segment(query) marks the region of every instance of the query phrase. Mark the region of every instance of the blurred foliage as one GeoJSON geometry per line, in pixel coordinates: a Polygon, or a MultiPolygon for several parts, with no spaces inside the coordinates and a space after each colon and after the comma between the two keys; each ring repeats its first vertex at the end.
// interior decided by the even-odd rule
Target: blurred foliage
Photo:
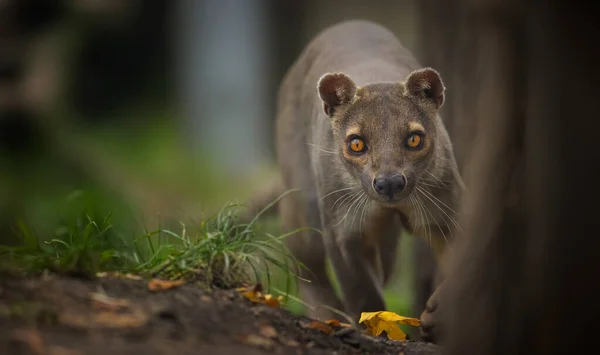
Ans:
{"type": "MultiPolygon", "coordinates": [[[[180,230],[180,220],[192,227],[216,213],[229,201],[242,202],[268,177],[276,171],[276,166],[268,167],[256,176],[233,176],[220,170],[219,147],[210,147],[200,154],[194,154],[182,138],[183,120],[171,97],[169,77],[173,76],[167,64],[166,17],[169,1],[138,2],[145,5],[134,11],[120,1],[73,2],[74,7],[61,2],[41,13],[34,0],[11,1],[20,7],[17,26],[0,34],[24,45],[36,57],[19,59],[15,71],[24,77],[15,79],[27,82],[30,73],[37,84],[27,96],[36,99],[10,111],[11,120],[4,110],[0,114],[0,137],[15,144],[0,146],[0,243],[25,253],[11,253],[33,269],[50,265],[57,270],[129,269],[144,262],[151,253],[149,243],[138,244],[140,250],[132,251],[131,247],[138,236],[147,236],[149,230],[180,230]],[[43,22],[39,20],[39,14],[46,14],[43,22]]],[[[412,280],[411,237],[401,239],[399,270],[385,292],[390,311],[410,315],[412,280]]],[[[298,48],[286,48],[293,41],[300,47],[301,34],[297,30],[278,33],[282,57],[294,60],[298,48]]],[[[261,221],[261,233],[278,235],[278,221],[276,217],[261,221]]],[[[284,270],[273,270],[273,283],[281,290],[288,286],[284,270]]],[[[288,29],[290,17],[275,16],[283,29],[288,29]]],[[[185,254],[183,239],[171,251],[178,255],[185,254]]],[[[288,15],[295,14],[299,4],[289,3],[288,15]]],[[[283,74],[286,64],[278,61],[278,74],[283,74]]],[[[289,306],[298,313],[300,305],[290,301],[289,306]]],[[[394,15],[390,22],[399,23],[394,15]]]]}

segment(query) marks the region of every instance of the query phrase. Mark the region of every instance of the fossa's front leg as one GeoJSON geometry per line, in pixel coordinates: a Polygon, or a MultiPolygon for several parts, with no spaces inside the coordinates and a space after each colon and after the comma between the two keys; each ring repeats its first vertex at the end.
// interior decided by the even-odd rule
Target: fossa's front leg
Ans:
{"type": "Polygon", "coordinates": [[[444,262],[449,248],[446,238],[450,230],[441,228],[438,233],[432,232],[431,239],[431,247],[439,269],[439,275],[442,279],[429,298],[423,311],[420,317],[421,324],[420,331],[421,338],[425,341],[434,342],[438,342],[442,335],[443,327],[442,321],[444,309],[440,305],[440,301],[444,296],[444,290],[446,287],[444,262]]]}
{"type": "Polygon", "coordinates": [[[391,258],[382,258],[381,252],[395,252],[395,248],[384,251],[380,249],[381,238],[387,238],[386,243],[393,243],[393,235],[398,236],[401,230],[401,224],[396,219],[395,211],[390,210],[372,209],[366,208],[364,217],[354,222],[339,223],[325,230],[324,240],[327,254],[331,261],[343,295],[345,310],[354,320],[358,320],[362,312],[386,310],[383,294],[383,288],[389,266],[387,263],[391,262],[391,258]]]}
{"type": "Polygon", "coordinates": [[[330,259],[343,295],[343,301],[346,313],[356,321],[359,319],[361,312],[385,310],[385,305],[383,294],[383,288],[377,271],[373,266],[364,256],[363,249],[363,244],[359,233],[351,231],[339,227],[325,232],[325,245],[327,253],[330,259]]]}

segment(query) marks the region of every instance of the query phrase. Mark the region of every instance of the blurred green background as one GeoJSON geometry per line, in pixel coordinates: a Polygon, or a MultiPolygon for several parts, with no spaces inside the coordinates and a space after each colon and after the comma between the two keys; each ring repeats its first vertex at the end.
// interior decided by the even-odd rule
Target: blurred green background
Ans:
{"type": "MultiPolygon", "coordinates": [[[[51,238],[67,212],[70,198],[84,192],[86,205],[103,214],[112,212],[113,227],[126,237],[139,235],[144,228],[155,229],[159,221],[200,220],[232,200],[243,201],[276,171],[273,148],[273,122],[277,89],[282,76],[311,38],[325,27],[342,20],[357,18],[374,20],[390,28],[408,48],[413,49],[417,30],[414,1],[355,1],[163,0],[73,0],[69,1],[4,0],[0,4],[0,242],[10,245],[19,242],[15,234],[16,220],[22,220],[42,238],[51,238]]],[[[402,238],[397,274],[385,291],[390,309],[406,316],[419,316],[411,309],[414,287],[413,238],[402,238]]],[[[277,217],[264,225],[277,234],[277,217]]]]}

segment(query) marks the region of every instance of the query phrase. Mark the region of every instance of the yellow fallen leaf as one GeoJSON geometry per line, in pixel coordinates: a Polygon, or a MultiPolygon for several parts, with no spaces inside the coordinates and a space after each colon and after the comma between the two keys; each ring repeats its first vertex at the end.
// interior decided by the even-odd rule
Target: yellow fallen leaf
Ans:
{"type": "Polygon", "coordinates": [[[387,337],[390,339],[403,341],[406,340],[406,334],[398,327],[397,323],[405,324],[413,326],[420,326],[420,321],[416,318],[404,317],[392,312],[384,311],[380,311],[376,312],[363,312],[358,323],[364,323],[371,335],[378,336],[384,331],[386,331],[387,337]]]}

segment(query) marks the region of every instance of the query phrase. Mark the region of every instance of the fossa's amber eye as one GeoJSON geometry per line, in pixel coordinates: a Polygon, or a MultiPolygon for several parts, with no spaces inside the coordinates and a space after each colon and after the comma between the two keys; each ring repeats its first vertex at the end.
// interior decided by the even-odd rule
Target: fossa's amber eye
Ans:
{"type": "Polygon", "coordinates": [[[359,137],[353,137],[349,140],[348,144],[348,148],[352,154],[360,154],[365,152],[367,148],[367,147],[363,139],[359,137]]]}
{"type": "Polygon", "coordinates": [[[416,133],[412,133],[407,137],[406,141],[406,145],[409,149],[413,150],[417,150],[422,148],[423,142],[423,138],[422,134],[416,133]]]}

